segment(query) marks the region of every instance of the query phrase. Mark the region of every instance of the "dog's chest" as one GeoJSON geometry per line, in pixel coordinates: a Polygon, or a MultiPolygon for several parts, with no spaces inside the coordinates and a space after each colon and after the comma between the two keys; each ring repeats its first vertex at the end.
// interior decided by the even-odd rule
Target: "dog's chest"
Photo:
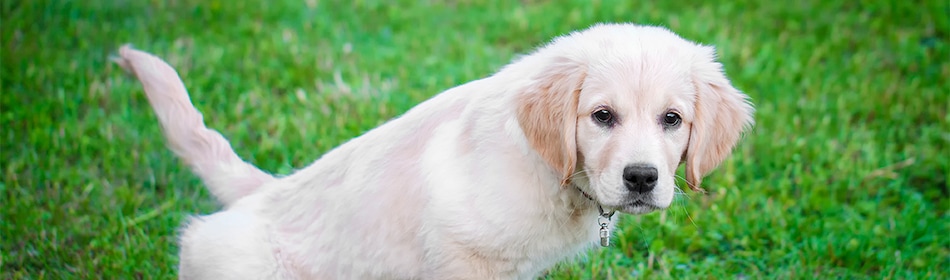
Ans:
{"type": "Polygon", "coordinates": [[[446,248],[454,248],[463,251],[451,253],[457,258],[462,257],[467,264],[459,263],[472,273],[490,278],[511,279],[531,279],[558,262],[578,255],[599,240],[599,228],[596,222],[596,214],[585,210],[552,217],[534,215],[533,217],[514,214],[507,215],[506,219],[492,220],[486,217],[468,213],[468,219],[458,219],[471,222],[467,225],[456,224],[446,227],[461,230],[446,235],[446,248]]]}

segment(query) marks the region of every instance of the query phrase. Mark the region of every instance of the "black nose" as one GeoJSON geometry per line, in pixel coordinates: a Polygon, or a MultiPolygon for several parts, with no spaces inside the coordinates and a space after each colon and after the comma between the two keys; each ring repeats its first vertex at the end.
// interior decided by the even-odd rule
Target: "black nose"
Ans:
{"type": "Polygon", "coordinates": [[[657,169],[651,165],[643,164],[632,164],[624,168],[623,177],[626,188],[631,191],[637,193],[647,193],[653,190],[657,183],[658,175],[657,169]]]}

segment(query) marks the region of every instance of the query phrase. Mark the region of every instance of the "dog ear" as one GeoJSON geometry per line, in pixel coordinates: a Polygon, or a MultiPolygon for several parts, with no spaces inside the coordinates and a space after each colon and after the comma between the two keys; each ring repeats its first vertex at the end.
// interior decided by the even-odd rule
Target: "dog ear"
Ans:
{"type": "Polygon", "coordinates": [[[576,136],[576,126],[578,99],[583,81],[586,76],[586,71],[582,65],[566,58],[554,59],[551,64],[541,71],[518,97],[517,103],[517,116],[519,124],[532,148],[557,172],[562,176],[562,185],[570,184],[570,177],[574,173],[577,161],[576,136]]]}
{"type": "Polygon", "coordinates": [[[742,133],[754,124],[753,116],[754,110],[746,95],[734,88],[724,74],[721,64],[715,61],[715,50],[711,47],[701,46],[701,53],[697,62],[693,67],[692,79],[697,93],[695,103],[695,116],[691,127],[688,146],[685,154],[687,183],[694,191],[703,191],[700,185],[703,177],[718,166],[731,152],[738,141],[742,133]]]}

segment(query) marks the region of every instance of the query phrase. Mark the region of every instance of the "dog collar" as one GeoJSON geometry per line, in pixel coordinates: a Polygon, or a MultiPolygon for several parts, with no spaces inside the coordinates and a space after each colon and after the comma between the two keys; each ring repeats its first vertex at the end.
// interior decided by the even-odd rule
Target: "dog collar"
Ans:
{"type": "Polygon", "coordinates": [[[612,217],[616,211],[612,210],[608,212],[605,212],[601,204],[594,199],[588,194],[579,188],[575,186],[575,188],[586,198],[596,203],[599,211],[598,223],[600,227],[600,241],[602,247],[608,247],[610,238],[608,229],[608,225],[612,217]]]}

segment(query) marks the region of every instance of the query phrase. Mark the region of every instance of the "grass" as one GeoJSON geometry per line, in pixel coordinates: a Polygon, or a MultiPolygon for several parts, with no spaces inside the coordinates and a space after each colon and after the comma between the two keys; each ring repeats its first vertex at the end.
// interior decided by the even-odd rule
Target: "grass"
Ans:
{"type": "Polygon", "coordinates": [[[629,278],[867,278],[950,279],[950,84],[950,3],[943,1],[714,1],[617,2],[613,1],[402,1],[396,5],[383,1],[114,1],[3,1],[0,122],[2,268],[0,278],[68,279],[83,278],[174,278],[177,261],[176,230],[189,214],[214,212],[219,208],[197,179],[167,149],[140,86],[107,59],[124,42],[164,57],[180,71],[206,121],[229,138],[240,155],[268,171],[285,174],[308,163],[331,148],[395,116],[444,89],[491,74],[514,57],[556,36],[601,21],[626,21],[666,26],[688,39],[716,46],[733,84],[750,95],[757,107],[757,126],[743,141],[732,157],[704,181],[709,194],[680,196],[669,211],[639,217],[625,216],[612,248],[594,249],[585,257],[560,264],[544,277],[552,279],[629,278]]]}

